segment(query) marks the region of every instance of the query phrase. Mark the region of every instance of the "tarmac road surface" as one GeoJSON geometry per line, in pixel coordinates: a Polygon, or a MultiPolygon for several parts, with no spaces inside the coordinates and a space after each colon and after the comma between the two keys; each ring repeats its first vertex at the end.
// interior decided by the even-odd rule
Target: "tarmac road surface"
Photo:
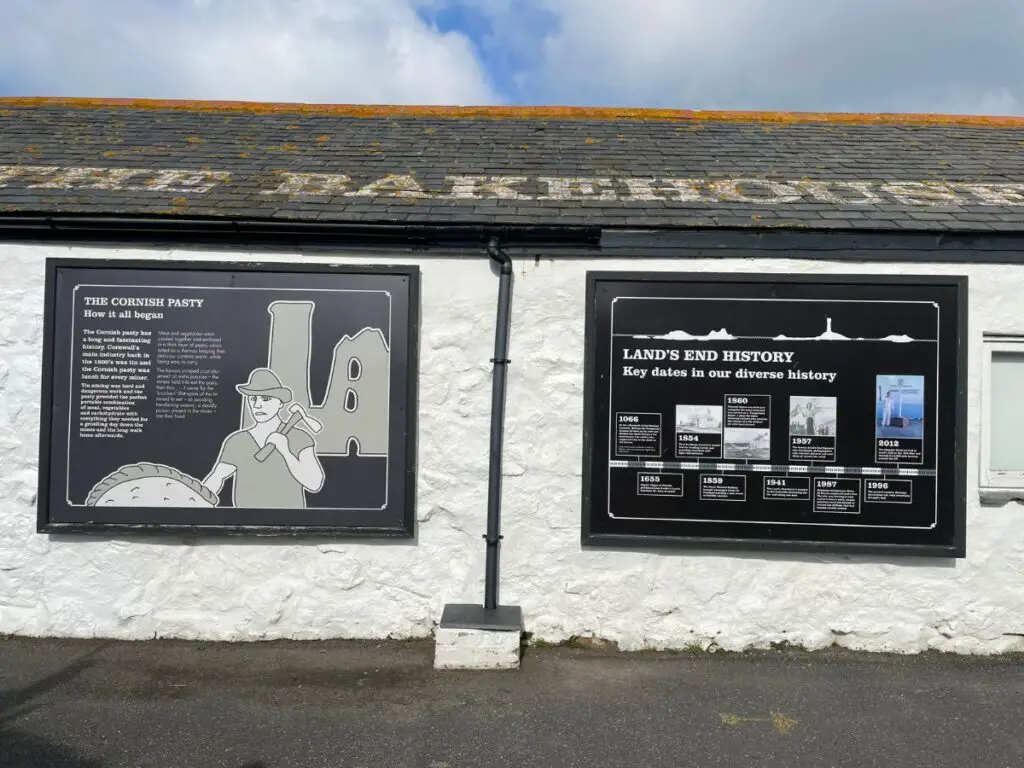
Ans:
{"type": "Polygon", "coordinates": [[[0,638],[0,767],[5,768],[433,768],[620,766],[624,768],[749,767],[1019,768],[1024,765],[1024,665],[1020,656],[981,658],[933,655],[902,657],[832,651],[813,653],[787,651],[741,654],[623,654],[597,649],[528,649],[519,672],[434,672],[431,641],[221,644],[156,641],[131,643],[0,638]]]}

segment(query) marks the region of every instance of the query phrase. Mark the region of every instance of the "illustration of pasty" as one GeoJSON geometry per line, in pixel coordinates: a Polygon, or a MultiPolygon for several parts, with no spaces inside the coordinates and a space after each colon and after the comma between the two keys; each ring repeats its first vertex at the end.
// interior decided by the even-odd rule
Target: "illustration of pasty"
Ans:
{"type": "Polygon", "coordinates": [[[100,481],[93,487],[86,501],[87,506],[126,507],[171,507],[188,508],[217,507],[218,497],[197,479],[167,465],[152,463],[137,463],[123,466],[100,481]]]}

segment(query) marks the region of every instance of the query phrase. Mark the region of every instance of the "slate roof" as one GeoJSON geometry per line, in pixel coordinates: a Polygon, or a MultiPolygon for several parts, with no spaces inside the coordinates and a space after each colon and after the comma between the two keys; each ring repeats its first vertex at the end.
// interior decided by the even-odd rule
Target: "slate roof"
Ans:
{"type": "Polygon", "coordinates": [[[91,214],[312,220],[326,222],[572,226],[585,225],[612,228],[739,227],[856,228],[972,232],[1024,231],[1024,120],[911,116],[746,114],[608,110],[366,107],[0,99],[0,216],[91,214]],[[450,177],[520,177],[503,185],[450,177]]]}

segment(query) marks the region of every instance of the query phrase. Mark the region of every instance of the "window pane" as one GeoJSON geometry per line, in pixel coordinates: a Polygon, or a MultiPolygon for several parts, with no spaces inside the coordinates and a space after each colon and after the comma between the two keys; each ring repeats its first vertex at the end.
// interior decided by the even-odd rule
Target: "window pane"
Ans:
{"type": "Polygon", "coordinates": [[[990,459],[991,469],[997,471],[1024,471],[1024,352],[994,352],[992,360],[991,405],[990,424],[986,425],[991,436],[990,449],[990,459]]]}

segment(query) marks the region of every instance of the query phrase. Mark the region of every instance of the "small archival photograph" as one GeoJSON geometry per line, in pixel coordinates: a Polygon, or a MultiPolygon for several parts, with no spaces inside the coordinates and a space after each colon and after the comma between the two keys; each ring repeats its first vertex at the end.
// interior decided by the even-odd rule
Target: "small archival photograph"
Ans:
{"type": "Polygon", "coordinates": [[[676,405],[676,433],[687,433],[716,434],[721,433],[723,421],[723,407],[719,405],[676,405]]]}
{"type": "Polygon", "coordinates": [[[925,380],[923,375],[877,375],[876,379],[875,404],[875,438],[901,438],[922,439],[924,434],[924,394],[925,380]]]}
{"type": "Polygon", "coordinates": [[[836,433],[837,401],[836,397],[820,396],[790,396],[790,407],[789,434],[796,436],[825,436],[834,437],[836,433]]]}
{"type": "Polygon", "coordinates": [[[770,458],[770,429],[746,428],[729,428],[724,430],[724,457],[728,459],[753,460],[766,460],[770,458]]]}

